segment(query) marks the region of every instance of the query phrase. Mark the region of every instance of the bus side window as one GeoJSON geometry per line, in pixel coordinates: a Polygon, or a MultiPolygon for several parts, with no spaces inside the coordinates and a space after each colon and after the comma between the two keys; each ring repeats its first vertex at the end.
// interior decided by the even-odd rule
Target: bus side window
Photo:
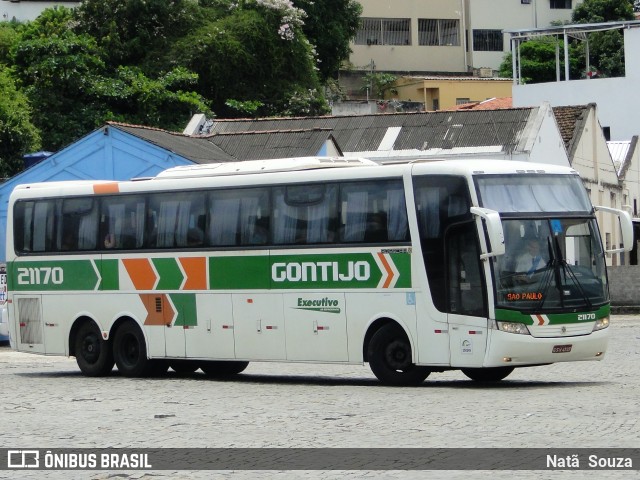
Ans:
{"type": "Polygon", "coordinates": [[[408,240],[408,224],[404,190],[401,181],[385,181],[383,182],[362,182],[346,184],[342,186],[340,203],[342,208],[340,236],[342,242],[362,242],[369,243],[402,242],[408,240]]]}

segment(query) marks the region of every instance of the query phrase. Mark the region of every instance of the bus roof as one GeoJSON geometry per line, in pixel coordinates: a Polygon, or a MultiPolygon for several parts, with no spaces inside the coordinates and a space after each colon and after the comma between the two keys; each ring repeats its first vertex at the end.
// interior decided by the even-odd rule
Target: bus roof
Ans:
{"type": "Polygon", "coordinates": [[[373,161],[362,158],[334,157],[298,157],[289,158],[232,162],[179,166],[168,169],[158,174],[155,178],[174,178],[220,176],[269,172],[276,172],[295,171],[326,168],[336,168],[366,166],[375,166],[380,164],[373,161]]]}

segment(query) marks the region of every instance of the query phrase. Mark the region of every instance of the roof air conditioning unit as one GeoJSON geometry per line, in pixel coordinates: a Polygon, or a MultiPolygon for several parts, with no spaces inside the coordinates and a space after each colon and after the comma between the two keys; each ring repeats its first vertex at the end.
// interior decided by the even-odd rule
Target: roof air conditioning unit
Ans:
{"type": "Polygon", "coordinates": [[[492,68],[479,68],[479,72],[478,73],[480,78],[489,78],[493,77],[493,72],[492,68]]]}

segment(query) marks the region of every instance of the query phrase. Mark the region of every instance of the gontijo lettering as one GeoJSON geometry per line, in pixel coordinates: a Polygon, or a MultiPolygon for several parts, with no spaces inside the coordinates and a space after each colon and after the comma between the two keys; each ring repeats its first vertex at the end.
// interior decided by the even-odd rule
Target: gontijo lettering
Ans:
{"type": "Polygon", "coordinates": [[[371,275],[370,266],[368,262],[364,261],[349,261],[341,268],[338,262],[308,262],[274,263],[272,266],[272,280],[276,282],[282,282],[286,281],[295,282],[336,281],[368,281],[371,275]]]}

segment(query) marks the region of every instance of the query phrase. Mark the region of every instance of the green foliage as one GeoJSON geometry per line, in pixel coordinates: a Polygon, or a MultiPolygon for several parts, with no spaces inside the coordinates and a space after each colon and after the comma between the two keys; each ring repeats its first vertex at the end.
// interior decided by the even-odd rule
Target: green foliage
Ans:
{"type": "Polygon", "coordinates": [[[372,97],[380,99],[384,99],[387,92],[394,94],[398,91],[393,87],[398,79],[395,75],[387,73],[368,73],[363,78],[363,86],[361,87],[361,91],[365,91],[368,89],[372,97]]]}
{"type": "Polygon", "coordinates": [[[289,95],[285,102],[284,107],[280,109],[281,113],[286,116],[315,116],[330,113],[330,110],[323,96],[316,89],[304,89],[297,86],[289,95]]]}
{"type": "Polygon", "coordinates": [[[91,94],[93,82],[104,72],[104,61],[94,39],[85,35],[77,35],[68,29],[60,35],[43,36],[20,42],[15,49],[14,58],[14,67],[33,108],[33,122],[40,129],[44,142],[44,147],[49,150],[56,150],[94,129],[102,106],[93,103],[91,94]]]}
{"type": "Polygon", "coordinates": [[[350,53],[349,42],[354,38],[359,25],[362,6],[354,0],[297,0],[295,4],[306,12],[307,16],[302,28],[310,43],[315,46],[317,56],[320,78],[324,81],[336,75],[342,62],[348,59],[350,53]]]}
{"type": "Polygon", "coordinates": [[[259,108],[263,107],[264,105],[262,102],[249,100],[247,101],[240,101],[233,99],[228,99],[225,103],[226,106],[238,112],[241,116],[248,115],[250,116],[255,115],[259,108]]]}
{"type": "Polygon", "coordinates": [[[159,127],[171,130],[182,130],[192,115],[196,113],[212,114],[204,98],[189,90],[197,81],[196,75],[181,67],[175,69],[155,79],[147,77],[141,70],[135,67],[119,67],[114,77],[106,77],[98,79],[93,87],[93,93],[99,104],[103,104],[108,111],[104,113],[102,122],[108,119],[130,123],[159,127]]]}
{"type": "Polygon", "coordinates": [[[0,65],[0,177],[5,178],[18,173],[23,167],[23,155],[40,148],[40,138],[37,130],[30,120],[31,111],[26,96],[17,89],[14,82],[10,76],[8,70],[0,65]]]}
{"type": "MultiPolygon", "coordinates": [[[[8,93],[10,76],[2,69],[2,98],[15,96],[16,102],[2,104],[4,116],[10,107],[31,122],[21,130],[30,134],[29,149],[40,148],[38,132],[43,140],[43,148],[56,151],[110,120],[181,130],[194,112],[223,116],[314,115],[328,113],[328,108],[320,79],[328,83],[349,54],[349,40],[355,35],[362,6],[355,0],[297,1],[283,0],[84,0],[76,10],[59,7],[47,9],[33,23],[0,23],[0,69],[5,65],[15,74],[11,86],[18,94],[8,93]]],[[[332,98],[341,93],[335,88],[327,88],[332,98]]],[[[21,152],[11,157],[21,162],[21,152]]],[[[4,147],[11,144],[1,139],[4,147]]]]}
{"type": "Polygon", "coordinates": [[[212,102],[213,110],[221,116],[237,116],[239,112],[227,104],[227,100],[232,99],[241,102],[256,101],[264,106],[256,110],[256,114],[263,115],[282,113],[287,107],[291,93],[300,89],[319,91],[319,84],[310,45],[296,24],[288,21],[288,32],[282,32],[283,13],[273,8],[265,8],[253,2],[248,1],[219,20],[208,23],[176,43],[172,53],[173,58],[180,58],[186,67],[197,73],[199,77],[198,91],[212,102]]]}
{"type": "Polygon", "coordinates": [[[11,63],[11,51],[20,39],[20,32],[22,29],[22,24],[15,22],[2,22],[0,25],[0,64],[4,64],[7,65],[11,63]]]}
{"type": "MultiPolygon", "coordinates": [[[[624,45],[622,33],[618,30],[602,32],[597,32],[589,34],[589,45],[590,63],[602,76],[613,77],[624,75],[624,45]]],[[[634,20],[633,7],[629,0],[586,0],[574,9],[572,20],[576,23],[595,23],[628,20],[634,20]]],[[[579,63],[583,70],[587,67],[582,57],[579,63]]]]}
{"type": "MultiPolygon", "coordinates": [[[[522,43],[520,47],[521,63],[520,69],[523,83],[536,83],[556,81],[556,47],[560,47],[560,71],[561,79],[564,79],[564,65],[563,42],[558,40],[554,37],[541,37],[522,43]]],[[[580,47],[575,45],[571,45],[569,54],[570,68],[570,78],[580,78],[581,72],[581,68],[579,60],[580,51],[580,47]]],[[[499,72],[499,76],[505,78],[512,78],[512,56],[509,52],[505,56],[500,66],[499,72]]]]}
{"type": "Polygon", "coordinates": [[[573,23],[597,23],[626,20],[634,20],[633,7],[629,0],[584,0],[581,4],[576,7],[573,12],[572,19],[573,23]]]}
{"type": "Polygon", "coordinates": [[[132,65],[141,66],[147,71],[161,71],[164,61],[164,53],[175,39],[179,38],[198,25],[203,12],[194,0],[84,0],[75,12],[78,22],[77,31],[93,36],[107,55],[105,60],[108,65],[115,68],[121,65],[132,65]]]}

